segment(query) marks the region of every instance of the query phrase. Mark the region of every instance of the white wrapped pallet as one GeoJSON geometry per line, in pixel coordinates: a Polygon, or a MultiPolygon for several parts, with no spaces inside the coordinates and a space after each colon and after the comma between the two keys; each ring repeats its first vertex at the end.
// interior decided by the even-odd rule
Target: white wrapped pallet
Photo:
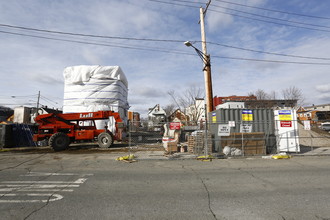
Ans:
{"type": "MultiPolygon", "coordinates": [[[[127,111],[129,107],[127,99],[128,91],[128,83],[125,75],[119,66],[102,66],[96,65],[90,66],[83,65],[79,66],[66,67],[63,73],[65,82],[64,91],[63,113],[86,112],[92,112],[102,110],[111,110],[119,113],[123,121],[127,121],[127,111]]],[[[102,125],[97,125],[97,127],[104,126],[104,121],[102,125]]]]}

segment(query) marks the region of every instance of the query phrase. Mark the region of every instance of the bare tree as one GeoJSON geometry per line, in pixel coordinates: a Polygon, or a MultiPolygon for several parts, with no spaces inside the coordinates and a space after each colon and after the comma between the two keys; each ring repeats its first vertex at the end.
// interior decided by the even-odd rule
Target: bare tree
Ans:
{"type": "Polygon", "coordinates": [[[169,104],[165,106],[164,109],[165,112],[167,116],[170,116],[174,111],[176,106],[173,104],[169,104]]]}
{"type": "Polygon", "coordinates": [[[249,96],[252,96],[253,95],[257,97],[257,100],[266,100],[268,96],[268,95],[264,90],[260,89],[256,90],[258,91],[248,93],[249,96]]]}
{"type": "Polygon", "coordinates": [[[177,106],[177,107],[180,111],[185,113],[189,113],[190,117],[191,120],[197,122],[203,112],[202,109],[205,107],[201,105],[200,99],[204,97],[204,92],[202,88],[194,86],[191,86],[183,92],[179,94],[176,94],[174,90],[169,91],[168,94],[171,98],[174,104],[172,105],[177,106]]]}
{"type": "Polygon", "coordinates": [[[174,90],[171,90],[166,93],[171,97],[171,98],[173,102],[173,105],[177,107],[176,108],[181,110],[182,112],[181,106],[180,108],[180,104],[179,104],[177,99],[178,99],[176,94],[174,90]]]}
{"type": "Polygon", "coordinates": [[[268,99],[272,100],[276,100],[277,98],[277,94],[275,90],[272,91],[267,95],[268,99]]]}
{"type": "Polygon", "coordinates": [[[283,99],[288,100],[297,100],[298,102],[298,103],[302,104],[304,101],[304,97],[301,89],[298,88],[294,86],[290,86],[289,88],[285,89],[282,90],[283,99]]]}

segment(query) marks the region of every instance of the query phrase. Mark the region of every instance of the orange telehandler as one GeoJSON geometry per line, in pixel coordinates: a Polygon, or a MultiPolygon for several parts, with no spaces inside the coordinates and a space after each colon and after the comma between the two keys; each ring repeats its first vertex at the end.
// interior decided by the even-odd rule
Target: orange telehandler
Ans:
{"type": "Polygon", "coordinates": [[[114,140],[120,140],[120,135],[118,131],[119,125],[123,126],[123,123],[120,117],[119,113],[111,111],[99,111],[97,112],[71,113],[52,113],[48,114],[38,115],[35,120],[38,124],[38,133],[33,135],[33,141],[37,141],[48,140],[48,144],[56,151],[66,150],[70,144],[77,141],[92,141],[97,140],[99,146],[103,148],[108,148],[113,144],[114,140]],[[114,134],[108,130],[106,124],[104,129],[97,129],[95,123],[96,120],[102,120],[109,119],[109,117],[113,117],[115,121],[115,134],[114,134]]]}

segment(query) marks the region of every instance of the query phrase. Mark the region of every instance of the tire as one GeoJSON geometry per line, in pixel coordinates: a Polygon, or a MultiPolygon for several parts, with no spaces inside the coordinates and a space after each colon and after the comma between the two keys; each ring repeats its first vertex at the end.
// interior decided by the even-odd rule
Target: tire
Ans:
{"type": "Polygon", "coordinates": [[[112,144],[113,142],[113,138],[111,134],[106,132],[105,132],[98,134],[98,143],[99,147],[104,148],[109,148],[112,144]]]}
{"type": "Polygon", "coordinates": [[[70,139],[69,138],[65,133],[59,132],[52,135],[49,140],[49,146],[51,146],[54,150],[55,151],[59,151],[66,150],[68,147],[70,143],[70,139]]]}

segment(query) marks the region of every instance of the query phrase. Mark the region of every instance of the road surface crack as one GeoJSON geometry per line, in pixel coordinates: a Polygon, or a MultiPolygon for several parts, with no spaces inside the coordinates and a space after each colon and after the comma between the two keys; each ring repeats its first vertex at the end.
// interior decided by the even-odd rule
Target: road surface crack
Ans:
{"type": "Polygon", "coordinates": [[[204,182],[203,178],[201,178],[199,174],[193,169],[191,167],[191,169],[193,172],[201,182],[207,194],[208,202],[208,208],[212,215],[213,215],[214,219],[218,220],[217,219],[217,218],[215,214],[212,209],[211,204],[211,200],[210,193],[205,182],[204,182]]]}
{"type": "Polygon", "coordinates": [[[37,157],[24,161],[14,166],[4,168],[0,170],[0,172],[5,170],[12,169],[16,168],[24,164],[37,159],[42,157],[46,155],[48,153],[44,153],[46,154],[43,154],[37,157]]]}

